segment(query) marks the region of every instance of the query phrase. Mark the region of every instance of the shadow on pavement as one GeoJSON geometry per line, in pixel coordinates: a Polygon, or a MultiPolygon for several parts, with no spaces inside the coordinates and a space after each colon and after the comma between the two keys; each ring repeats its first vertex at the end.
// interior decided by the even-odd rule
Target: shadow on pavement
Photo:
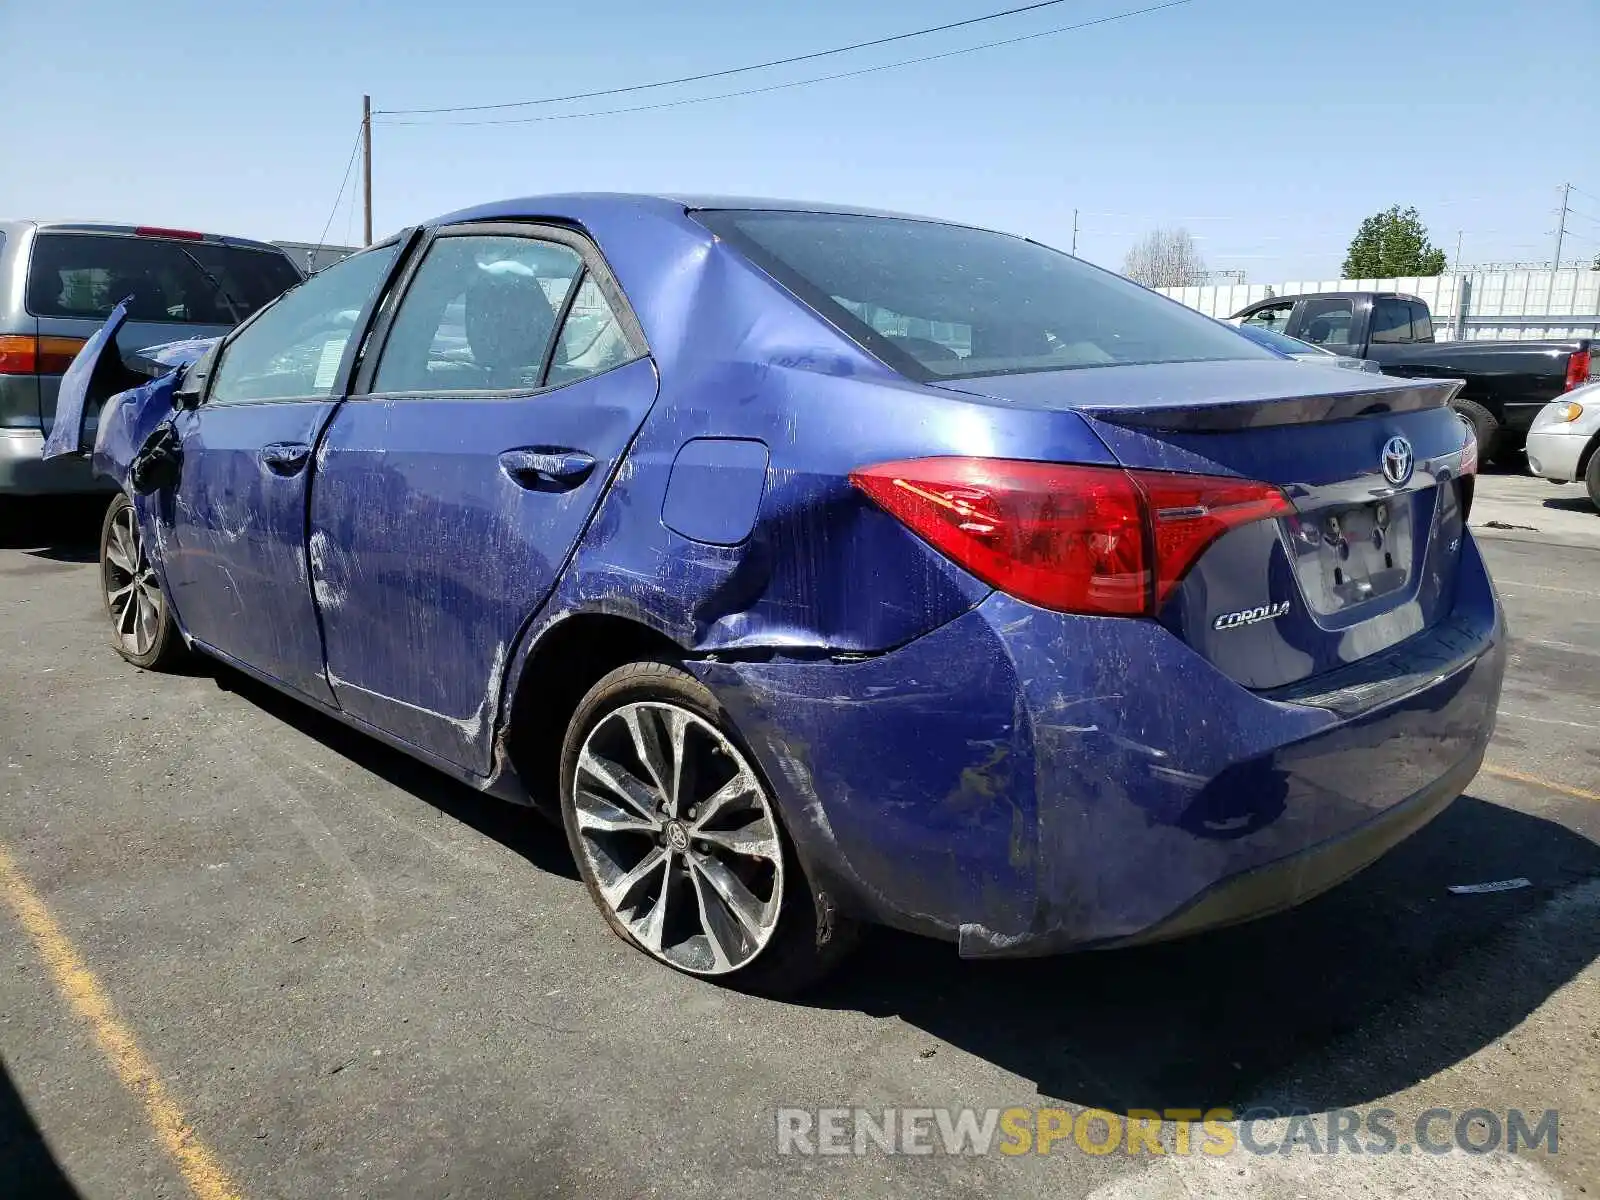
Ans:
{"type": "Polygon", "coordinates": [[[1268,1081],[1289,1079],[1294,1103],[1315,1111],[1369,1102],[1427,1078],[1505,1035],[1600,954],[1600,928],[1591,912],[1574,914],[1545,937],[1525,938],[1509,926],[1543,906],[1557,888],[1600,875],[1600,847],[1558,824],[1465,796],[1422,831],[1356,878],[1296,911],[1167,945],[1037,960],[962,963],[949,945],[886,932],[809,1003],[900,1018],[951,1044],[1035,1082],[1042,1095],[1104,1110],[1246,1107],[1268,1081]],[[1488,964],[1470,988],[1441,996],[1435,986],[1441,972],[1481,950],[1488,964]],[[1320,1051],[1348,1035],[1336,1080],[1299,1074],[1320,1051]],[[1528,876],[1532,888],[1493,894],[1455,895],[1446,886],[1507,879],[1528,876]],[[1359,1048],[1416,1029],[1398,1054],[1391,1045],[1361,1061],[1359,1048]]]}
{"type": "Polygon", "coordinates": [[[195,673],[213,675],[218,687],[235,693],[281,721],[390,783],[520,855],[539,870],[573,880],[579,877],[563,832],[533,809],[482,794],[350,727],[223,664],[201,659],[195,673]]]}
{"type": "Polygon", "coordinates": [[[108,494],[82,496],[28,497],[0,497],[0,548],[28,550],[38,557],[70,562],[88,562],[97,560],[100,530],[109,500],[108,494]]]}
{"type": "Polygon", "coordinates": [[[1542,503],[1542,507],[1549,509],[1570,512],[1589,513],[1600,517],[1600,509],[1590,500],[1580,484],[1578,491],[1545,499],[1542,503]]]}
{"type": "Polygon", "coordinates": [[[0,1196],[14,1197],[18,1200],[67,1200],[79,1195],[59,1166],[16,1088],[4,1063],[0,1060],[0,1196]]]}

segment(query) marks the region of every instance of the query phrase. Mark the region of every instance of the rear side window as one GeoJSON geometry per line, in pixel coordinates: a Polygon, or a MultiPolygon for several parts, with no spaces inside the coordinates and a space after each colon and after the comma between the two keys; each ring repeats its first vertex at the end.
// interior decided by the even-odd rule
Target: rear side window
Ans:
{"type": "Polygon", "coordinates": [[[1388,298],[1377,298],[1374,303],[1370,342],[1375,343],[1406,343],[1414,340],[1412,330],[1412,306],[1405,301],[1388,298]]]}
{"type": "Polygon", "coordinates": [[[234,325],[300,281],[300,275],[283,254],[205,242],[132,236],[42,232],[35,237],[28,276],[27,307],[34,316],[103,319],[120,300],[130,297],[129,320],[181,324],[234,325]]]}
{"type": "Polygon", "coordinates": [[[750,258],[811,307],[903,375],[926,380],[1110,365],[1272,358],[1271,354],[1204,316],[1070,256],[1017,237],[928,221],[885,217],[758,210],[722,210],[696,214],[702,222],[750,258]]]}
{"type": "Polygon", "coordinates": [[[566,383],[597,374],[637,357],[607,300],[575,248],[535,238],[483,234],[438,237],[406,290],[383,348],[373,382],[374,392],[516,391],[566,383]]]}
{"type": "Polygon", "coordinates": [[[1352,345],[1352,329],[1354,322],[1353,301],[1342,298],[1314,298],[1304,301],[1299,337],[1304,341],[1327,348],[1346,347],[1352,345]]]}
{"type": "Polygon", "coordinates": [[[1418,302],[1412,302],[1410,306],[1412,313],[1412,330],[1413,340],[1420,342],[1427,342],[1434,340],[1434,332],[1431,320],[1431,315],[1426,305],[1418,302]]]}

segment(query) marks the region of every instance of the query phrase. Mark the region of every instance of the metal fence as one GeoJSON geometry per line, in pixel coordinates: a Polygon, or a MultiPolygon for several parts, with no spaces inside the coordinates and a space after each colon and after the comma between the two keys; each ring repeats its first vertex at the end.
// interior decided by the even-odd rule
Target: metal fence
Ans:
{"type": "Polygon", "coordinates": [[[1336,291],[1396,291],[1423,298],[1433,314],[1437,338],[1464,340],[1512,340],[1600,336],[1600,271],[1582,268],[1448,274],[1432,277],[1295,281],[1273,284],[1245,284],[1156,289],[1168,296],[1209,315],[1224,319],[1252,302],[1277,296],[1336,291]]]}

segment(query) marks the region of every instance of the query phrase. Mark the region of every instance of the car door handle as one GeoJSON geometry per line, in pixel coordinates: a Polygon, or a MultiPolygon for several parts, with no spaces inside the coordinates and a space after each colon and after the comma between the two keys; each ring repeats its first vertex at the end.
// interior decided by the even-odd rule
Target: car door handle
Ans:
{"type": "Polygon", "coordinates": [[[570,490],[582,484],[596,467],[596,460],[590,455],[581,451],[558,448],[526,448],[509,450],[498,456],[502,471],[517,485],[530,490],[560,492],[570,490]]]}
{"type": "Polygon", "coordinates": [[[269,470],[278,475],[293,475],[303,469],[310,456],[310,447],[302,443],[281,442],[265,445],[259,452],[260,461],[269,470]]]}

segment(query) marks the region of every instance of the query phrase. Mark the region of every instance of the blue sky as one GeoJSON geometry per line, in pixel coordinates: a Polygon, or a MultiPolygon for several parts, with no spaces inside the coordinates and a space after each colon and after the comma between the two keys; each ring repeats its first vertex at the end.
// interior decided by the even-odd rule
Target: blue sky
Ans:
{"type": "MultiPolygon", "coordinates": [[[[561,190],[669,190],[815,198],[925,212],[1013,230],[1065,248],[1080,209],[1080,254],[1115,268],[1129,243],[1155,224],[1187,226],[1211,267],[1244,269],[1254,281],[1334,276],[1359,219],[1394,202],[1417,205],[1437,242],[1453,254],[1460,229],[1465,261],[1549,258],[1558,183],[1576,184],[1566,257],[1600,253],[1600,93],[1589,70],[1600,29],[1596,0],[1428,5],[1370,1],[1272,5],[1196,0],[1179,8],[918,66],[755,96],[630,115],[476,127],[378,125],[375,138],[375,221],[379,233],[484,199],[561,190]]],[[[729,0],[520,4],[497,0],[340,5],[329,0],[226,4],[196,0],[64,0],[0,6],[0,110],[7,114],[0,215],[101,216],[313,241],[327,222],[355,135],[363,91],[379,109],[512,100],[595,89],[710,70],[956,20],[1004,6],[1006,0],[831,0],[763,6],[729,0]]],[[[1047,10],[762,75],[532,112],[571,112],[807,77],[1030,32],[1139,7],[1152,0],[1072,0],[1047,10]]],[[[359,177],[353,172],[327,240],[360,239],[359,177]]]]}

